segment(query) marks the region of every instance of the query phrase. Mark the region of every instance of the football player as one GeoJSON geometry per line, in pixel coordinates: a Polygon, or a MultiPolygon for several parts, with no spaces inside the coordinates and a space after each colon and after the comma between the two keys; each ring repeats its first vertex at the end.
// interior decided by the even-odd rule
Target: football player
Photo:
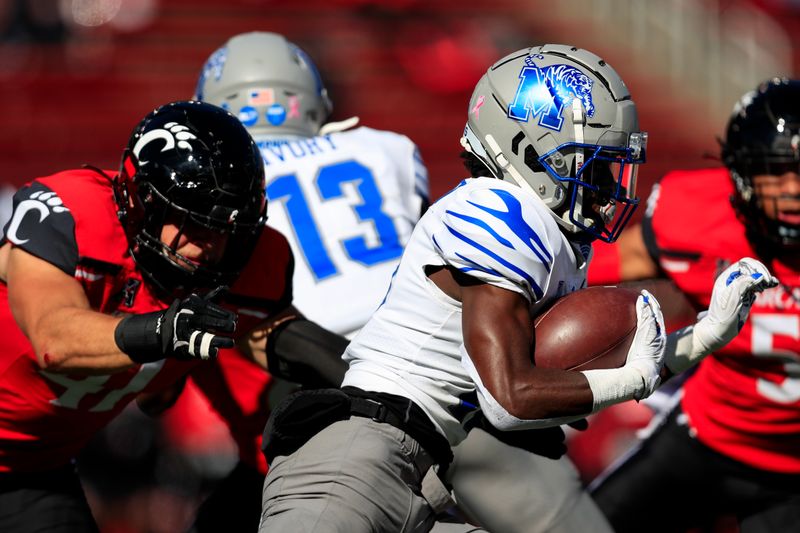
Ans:
{"type": "Polygon", "coordinates": [[[637,165],[643,161],[645,138],[638,130],[635,107],[617,74],[592,53],[566,46],[550,45],[518,51],[492,66],[475,88],[463,144],[483,165],[482,176],[465,182],[433,205],[418,223],[407,246],[385,301],[344,352],[349,364],[342,390],[298,394],[278,407],[268,423],[270,469],[265,484],[261,531],[293,531],[324,522],[333,529],[352,531],[426,531],[448,495],[439,483],[434,463],[445,469],[451,458],[450,447],[465,439],[464,420],[480,406],[493,425],[505,430],[561,424],[625,399],[646,397],[657,386],[665,342],[658,303],[645,292],[638,301],[639,329],[626,365],[622,369],[582,372],[546,371],[530,366],[533,313],[559,296],[583,286],[593,236],[614,240],[635,200],[629,193],[637,165]],[[613,218],[612,201],[621,204],[620,223],[607,225],[613,218]]]}
{"type": "MultiPolygon", "coordinates": [[[[279,35],[257,31],[233,37],[208,59],[196,91],[200,98],[235,111],[261,147],[265,162],[271,207],[270,223],[287,235],[299,260],[295,272],[295,303],[304,313],[336,332],[351,336],[365,323],[381,301],[413,225],[427,205],[427,173],[413,144],[404,136],[362,127],[353,129],[354,120],[322,125],[331,108],[316,68],[306,54],[279,35]],[[364,232],[364,213],[372,220],[371,231],[364,232]],[[370,249],[361,245],[359,241],[379,243],[370,249]],[[340,190],[330,188],[333,182],[340,183],[340,190]]],[[[526,501],[525,516],[536,517],[525,528],[561,527],[586,530],[604,521],[593,507],[581,512],[588,499],[585,494],[545,493],[510,483],[508,469],[537,473],[552,482],[560,475],[573,482],[578,478],[572,465],[533,459],[527,448],[547,455],[564,453],[563,432],[514,435],[524,449],[504,443],[476,427],[465,442],[454,450],[456,460],[448,470],[448,480],[467,515],[494,528],[507,528],[510,521],[521,525],[519,512],[505,513],[505,506],[518,491],[536,492],[526,501]],[[494,486],[488,493],[480,487],[494,486]]],[[[200,368],[201,376],[193,378],[230,425],[240,447],[242,462],[201,507],[194,529],[198,531],[230,527],[232,520],[241,520],[243,530],[251,514],[242,506],[253,498],[255,484],[263,482],[264,464],[258,476],[252,466],[258,464],[250,452],[255,449],[247,433],[236,408],[226,408],[222,400],[236,394],[247,421],[257,420],[255,408],[249,408],[242,391],[253,390],[249,397],[266,399],[267,395],[254,393],[269,389],[266,377],[262,387],[242,387],[242,383],[258,384],[259,376],[247,372],[243,362],[237,368],[220,359],[220,372],[213,374],[210,367],[200,368]],[[238,384],[228,394],[219,386],[225,382],[238,384]]],[[[435,530],[459,528],[456,524],[439,522],[435,530]]]]}
{"type": "MultiPolygon", "coordinates": [[[[132,134],[118,172],[87,167],[33,180],[18,191],[0,250],[0,322],[3,349],[0,358],[0,528],[3,532],[44,531],[97,531],[71,460],[90,438],[138,394],[165,388],[202,363],[231,350],[243,331],[264,331],[274,301],[286,301],[290,292],[290,252],[287,241],[275,231],[264,227],[266,212],[263,165],[257,148],[238,119],[217,107],[197,102],[177,102],[161,106],[143,119],[132,134]]],[[[248,357],[263,361],[263,353],[239,343],[248,357]]]]}
{"type": "MultiPolygon", "coordinates": [[[[750,317],[737,337],[703,361],[685,384],[677,404],[651,436],[625,461],[594,482],[591,491],[617,531],[639,531],[646,522],[648,531],[679,531],[712,524],[721,515],[734,516],[741,531],[787,531],[796,529],[800,513],[800,366],[800,104],[800,81],[776,78],[766,81],[742,97],[733,110],[722,147],[722,167],[669,173],[654,187],[642,227],[628,229],[619,240],[619,272],[597,273],[598,282],[659,276],[669,277],[699,310],[707,306],[722,279],[716,276],[744,255],[761,259],[781,283],[757,296],[750,317]]],[[[715,311],[721,315],[730,313],[733,301],[715,311]]]]}

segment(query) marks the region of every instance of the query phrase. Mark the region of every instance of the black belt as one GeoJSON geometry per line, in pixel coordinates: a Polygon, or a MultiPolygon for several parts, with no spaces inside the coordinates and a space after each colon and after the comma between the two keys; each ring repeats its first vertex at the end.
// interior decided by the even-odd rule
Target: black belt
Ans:
{"type": "Polygon", "coordinates": [[[383,404],[376,400],[367,398],[351,397],[350,412],[354,416],[369,418],[377,422],[390,424],[396,428],[406,431],[407,424],[383,404]]]}
{"type": "MultiPolygon", "coordinates": [[[[263,450],[269,464],[276,456],[292,454],[316,434],[335,422],[345,420],[353,416],[369,418],[380,423],[386,423],[402,431],[418,442],[426,453],[418,456],[430,456],[434,462],[439,464],[441,473],[452,462],[453,456],[447,439],[437,431],[431,420],[420,407],[410,399],[386,393],[369,392],[353,387],[344,387],[340,389],[325,389],[301,391],[288,396],[273,410],[264,430],[263,450]]],[[[421,470],[427,470],[430,464],[422,466],[417,463],[421,470]]]]}
{"type": "MultiPolygon", "coordinates": [[[[407,417],[416,417],[418,423],[413,424],[397,415],[393,410],[389,408],[378,399],[355,396],[350,393],[350,413],[355,416],[369,418],[380,423],[386,423],[406,433],[419,443],[422,448],[432,457],[434,462],[439,464],[442,472],[447,468],[454,458],[448,442],[443,435],[439,434],[426,414],[412,401],[408,399],[403,399],[409,403],[409,407],[406,411],[407,417]],[[424,429],[420,430],[421,425],[424,429]]],[[[349,392],[346,388],[345,392],[349,392]]]]}

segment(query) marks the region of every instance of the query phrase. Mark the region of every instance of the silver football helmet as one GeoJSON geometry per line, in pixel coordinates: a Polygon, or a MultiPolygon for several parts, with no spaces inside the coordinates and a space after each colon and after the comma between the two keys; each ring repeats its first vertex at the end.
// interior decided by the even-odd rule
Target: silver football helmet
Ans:
{"type": "Polygon", "coordinates": [[[266,32],[251,32],[237,35],[231,38],[208,58],[203,68],[196,87],[195,98],[224,108],[236,115],[252,134],[280,137],[291,135],[308,137],[315,136],[330,114],[332,106],[316,66],[304,51],[278,34],[266,32]]]}
{"type": "Polygon", "coordinates": [[[530,190],[543,200],[563,229],[574,234],[586,233],[607,242],[615,241],[638,204],[635,192],[637,166],[645,161],[647,134],[639,131],[636,108],[624,83],[615,71],[599,57],[585,50],[563,45],[548,44],[518,51],[507,56],[491,66],[478,83],[471,98],[462,146],[481,160],[496,178],[508,180],[530,190]]]}

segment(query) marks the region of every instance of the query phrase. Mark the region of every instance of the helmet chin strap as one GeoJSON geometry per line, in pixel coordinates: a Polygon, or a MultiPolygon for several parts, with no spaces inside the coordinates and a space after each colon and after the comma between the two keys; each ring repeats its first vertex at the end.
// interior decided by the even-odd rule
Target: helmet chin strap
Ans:
{"type": "MultiPolygon", "coordinates": [[[[572,209],[566,210],[560,215],[564,221],[574,227],[573,219],[588,228],[596,224],[593,220],[583,217],[581,212],[583,205],[583,189],[580,185],[575,185],[576,189],[575,193],[576,197],[574,205],[577,209],[577,212],[572,209]]],[[[584,127],[585,115],[581,101],[577,98],[572,98],[572,121],[575,143],[580,144],[584,144],[584,127]]],[[[575,175],[577,177],[585,162],[584,148],[577,146],[574,157],[575,175]]]]}
{"type": "Polygon", "coordinates": [[[739,172],[733,168],[729,167],[729,171],[738,190],[743,200],[746,202],[750,201],[753,195],[753,189],[739,172]]]}
{"type": "Polygon", "coordinates": [[[491,134],[487,134],[485,137],[486,142],[491,150],[494,152],[494,160],[503,172],[507,172],[517,184],[521,188],[526,189],[538,197],[538,193],[534,190],[532,186],[517,170],[508,160],[503,154],[498,142],[496,140],[491,134]]]}
{"type": "MultiPolygon", "coordinates": [[[[574,132],[575,142],[582,145],[584,142],[583,126],[584,118],[583,109],[581,103],[578,98],[573,98],[572,102],[573,120],[572,118],[574,132]]],[[[582,147],[577,147],[575,155],[575,162],[576,176],[584,164],[584,152],[582,147]]]]}

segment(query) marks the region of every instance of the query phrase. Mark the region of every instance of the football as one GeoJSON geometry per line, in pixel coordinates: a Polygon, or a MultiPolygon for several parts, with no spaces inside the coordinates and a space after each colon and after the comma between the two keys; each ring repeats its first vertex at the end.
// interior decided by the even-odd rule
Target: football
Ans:
{"type": "Polygon", "coordinates": [[[570,370],[584,370],[608,368],[618,368],[624,365],[629,348],[636,332],[637,320],[635,304],[640,292],[629,289],[607,286],[596,286],[576,291],[563,296],[534,319],[535,339],[533,362],[537,367],[570,370]]]}

